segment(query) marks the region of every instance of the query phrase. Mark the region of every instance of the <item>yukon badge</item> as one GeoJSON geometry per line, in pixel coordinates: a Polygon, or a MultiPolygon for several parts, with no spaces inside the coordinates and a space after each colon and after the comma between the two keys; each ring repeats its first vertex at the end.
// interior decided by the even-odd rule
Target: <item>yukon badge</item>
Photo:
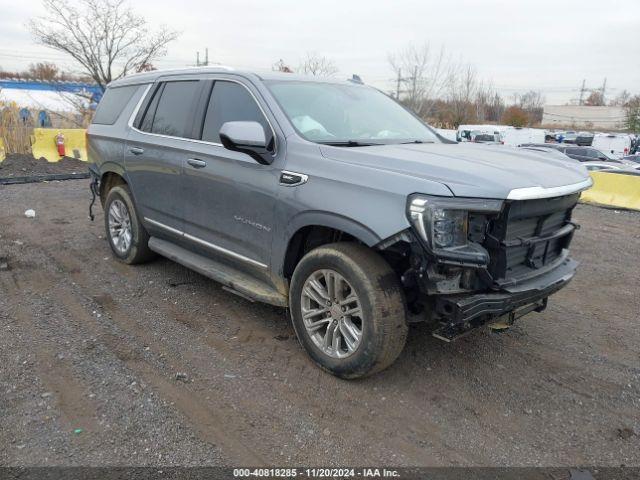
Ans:
{"type": "Polygon", "coordinates": [[[234,215],[234,219],[239,222],[253,227],[260,230],[265,230],[263,231],[269,232],[271,231],[271,227],[266,226],[259,223],[243,217],[238,215],[234,215]]]}

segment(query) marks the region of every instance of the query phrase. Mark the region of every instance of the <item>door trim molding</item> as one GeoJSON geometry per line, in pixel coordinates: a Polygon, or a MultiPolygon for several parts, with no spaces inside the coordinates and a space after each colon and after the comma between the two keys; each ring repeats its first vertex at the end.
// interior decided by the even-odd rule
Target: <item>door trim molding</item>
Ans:
{"type": "Polygon", "coordinates": [[[268,265],[225,248],[206,241],[198,237],[188,234],[183,231],[179,230],[147,217],[143,219],[151,224],[191,241],[215,251],[258,267],[263,269],[267,269],[268,265]]]}

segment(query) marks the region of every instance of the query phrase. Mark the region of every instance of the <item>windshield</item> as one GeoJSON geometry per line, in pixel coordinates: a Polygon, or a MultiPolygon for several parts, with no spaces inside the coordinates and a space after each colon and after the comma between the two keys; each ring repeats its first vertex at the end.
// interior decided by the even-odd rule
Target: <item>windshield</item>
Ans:
{"type": "Polygon", "coordinates": [[[423,123],[393,100],[377,90],[366,86],[302,81],[267,81],[266,84],[298,132],[306,139],[314,142],[332,144],[344,144],[348,146],[413,142],[438,142],[436,135],[423,123]]]}

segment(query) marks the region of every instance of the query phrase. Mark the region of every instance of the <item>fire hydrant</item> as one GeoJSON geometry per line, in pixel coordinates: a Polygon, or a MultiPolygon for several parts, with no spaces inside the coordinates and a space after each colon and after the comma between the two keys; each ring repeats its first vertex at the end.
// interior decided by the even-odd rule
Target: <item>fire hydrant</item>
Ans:
{"type": "Polygon", "coordinates": [[[60,157],[64,157],[66,154],[65,146],[64,141],[64,135],[60,132],[56,135],[55,140],[55,142],[57,147],[57,151],[60,157]]]}

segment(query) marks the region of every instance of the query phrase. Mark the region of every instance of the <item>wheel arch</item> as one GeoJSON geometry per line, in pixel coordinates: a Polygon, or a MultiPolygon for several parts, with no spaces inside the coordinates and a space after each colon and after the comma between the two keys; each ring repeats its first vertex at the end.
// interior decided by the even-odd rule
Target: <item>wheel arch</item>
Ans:
{"type": "Polygon", "coordinates": [[[100,195],[100,199],[103,207],[109,190],[114,186],[121,184],[129,184],[126,173],[123,167],[117,163],[109,162],[110,163],[103,164],[101,168],[100,183],[100,187],[99,191],[100,195]]]}
{"type": "Polygon", "coordinates": [[[380,237],[369,228],[350,218],[326,212],[315,211],[317,212],[308,212],[295,218],[289,223],[282,244],[282,250],[278,252],[279,264],[278,272],[289,280],[298,262],[308,251],[321,245],[338,241],[353,241],[371,247],[380,242],[380,237]]]}

